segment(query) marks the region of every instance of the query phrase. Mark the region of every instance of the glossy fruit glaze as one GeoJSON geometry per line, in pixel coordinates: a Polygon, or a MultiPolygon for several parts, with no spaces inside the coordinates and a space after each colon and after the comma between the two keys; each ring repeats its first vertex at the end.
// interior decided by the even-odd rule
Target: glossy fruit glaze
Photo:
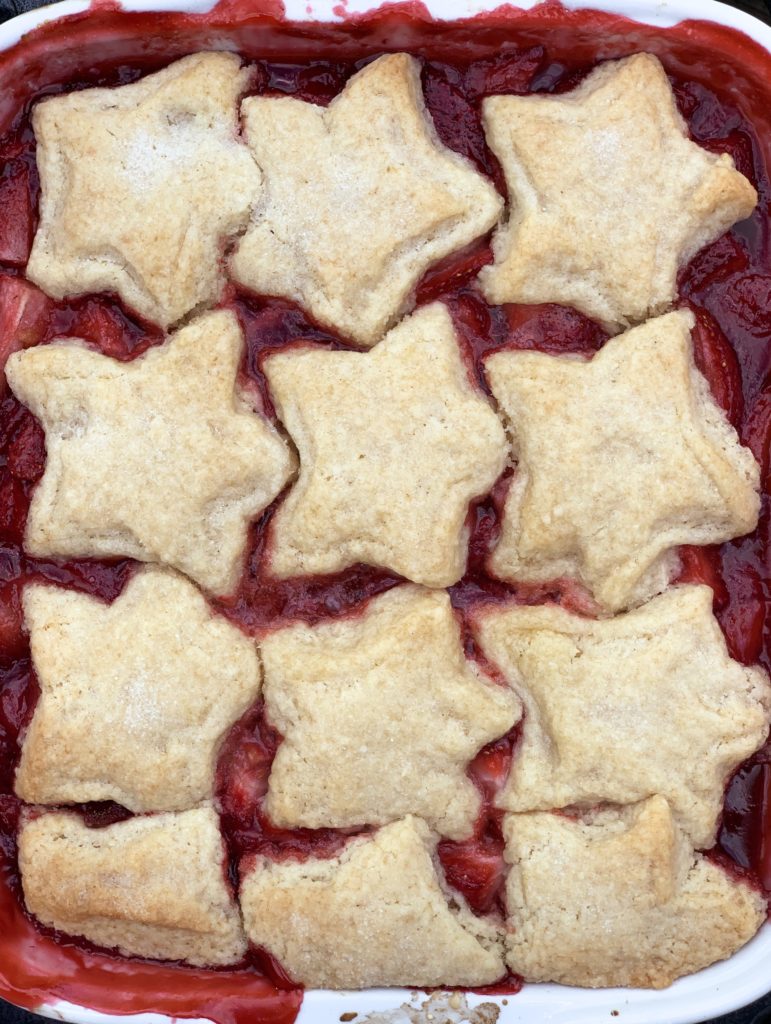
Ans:
{"type": "MultiPolygon", "coordinates": [[[[35,225],[39,189],[29,111],[35,97],[67,88],[129,82],[185,53],[212,46],[234,47],[257,65],[254,88],[327,104],[364,59],[385,50],[406,49],[425,57],[424,87],[428,106],[443,142],[467,156],[504,191],[500,170],[484,141],[478,106],[484,95],[566,90],[575,84],[600,60],[646,49],[665,61],[693,138],[713,152],[729,152],[760,190],[757,214],[698,255],[681,276],[680,295],[697,313],[696,354],[715,396],[762,464],[765,491],[769,486],[771,291],[769,236],[771,109],[768,55],[748,39],[719,26],[696,22],[661,31],[598,12],[569,12],[552,0],[527,13],[507,8],[466,22],[434,23],[419,5],[408,4],[334,25],[286,23],[276,2],[225,0],[208,15],[124,14],[105,3],[80,16],[38,30],[0,58],[0,369],[11,351],[67,334],[83,337],[112,357],[130,360],[162,337],[110,298],[95,297],[55,304],[22,279],[35,225]]],[[[58,998],[116,1014],[152,1010],[178,1017],[208,1017],[223,1024],[290,1024],[299,1009],[301,993],[268,956],[256,950],[238,970],[203,971],[109,956],[79,941],[57,939],[35,927],[21,909],[14,840],[20,808],[11,791],[19,737],[34,708],[38,693],[19,610],[20,589],[28,579],[47,579],[113,600],[134,569],[130,561],[62,563],[27,558],[20,547],[30,495],[45,466],[44,436],[34,418],[4,389],[0,401],[0,994],[28,1008],[58,998]]],[[[554,306],[490,308],[473,288],[473,276],[492,257],[486,239],[430,270],[418,289],[419,302],[440,297],[450,305],[473,381],[484,390],[483,355],[504,345],[591,356],[607,338],[600,328],[577,313],[554,306]]],[[[218,772],[218,793],[234,884],[240,857],[260,851],[276,857],[333,856],[351,832],[274,829],[260,811],[271,763],[280,739],[257,705],[234,727],[224,746],[218,772]]],[[[247,566],[236,594],[217,602],[219,609],[255,636],[283,621],[356,614],[366,600],[399,582],[388,572],[358,566],[332,577],[274,582],[266,575],[272,508],[252,528],[247,566]]],[[[766,496],[757,533],[718,549],[682,549],[683,579],[707,581],[715,590],[715,607],[734,657],[771,668],[771,594],[769,590],[769,502],[766,496]]],[[[504,871],[499,815],[491,806],[516,751],[517,730],[481,751],[469,769],[484,799],[473,839],[439,844],[446,877],[479,913],[500,912],[504,871]]],[[[728,787],[724,822],[714,855],[771,894],[771,750],[766,748],[740,769],[728,787]]],[[[451,592],[468,654],[495,676],[475,642],[468,612],[481,600],[558,601],[578,611],[591,611],[585,594],[566,583],[515,589],[489,578],[485,557],[496,539],[509,475],[469,511],[471,539],[467,574],[451,592]]],[[[230,292],[224,301],[239,314],[249,344],[240,380],[269,416],[273,412],[261,365],[267,351],[301,340],[346,347],[291,306],[230,292]]],[[[86,822],[98,828],[124,815],[114,804],[83,807],[86,822]]],[[[495,990],[514,993],[518,979],[508,978],[495,990]]]]}

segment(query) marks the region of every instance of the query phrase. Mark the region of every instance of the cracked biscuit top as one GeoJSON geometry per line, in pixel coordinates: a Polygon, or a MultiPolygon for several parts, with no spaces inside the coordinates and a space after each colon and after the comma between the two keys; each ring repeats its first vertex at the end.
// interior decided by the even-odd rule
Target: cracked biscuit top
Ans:
{"type": "Polygon", "coordinates": [[[28,276],[54,298],[97,292],[115,292],[142,317],[167,328],[198,307],[217,303],[224,281],[220,258],[226,241],[246,226],[250,209],[261,198],[262,174],[247,148],[238,138],[238,99],[248,86],[249,75],[235,55],[211,52],[191,55],[133,84],[112,88],[91,88],[45,99],[36,106],[33,119],[42,192],[40,222],[27,268],[28,276]]]}
{"type": "Polygon", "coordinates": [[[571,305],[615,331],[664,312],[675,302],[677,272],[702,247],[751,214],[758,200],[756,191],[727,154],[715,155],[690,141],[665,72],[655,55],[640,53],[625,59],[603,63],[572,91],[560,95],[494,96],[483,101],[483,120],[488,142],[503,167],[510,195],[510,215],[493,239],[494,264],[481,270],[480,280],[487,300],[493,303],[557,303],[571,305]]]}

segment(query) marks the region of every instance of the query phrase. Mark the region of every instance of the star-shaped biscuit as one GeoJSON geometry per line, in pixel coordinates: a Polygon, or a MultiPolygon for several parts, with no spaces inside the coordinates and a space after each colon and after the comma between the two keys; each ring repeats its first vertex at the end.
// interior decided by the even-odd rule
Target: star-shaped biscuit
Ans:
{"type": "Polygon", "coordinates": [[[507,960],[510,970],[533,982],[550,981],[586,987],[627,987],[664,988],[682,975],[693,973],[732,954],[750,940],[766,918],[766,901],[752,887],[729,876],[717,865],[695,853],[674,822],[666,801],[658,795],[640,804],[597,812],[578,819],[547,813],[508,815],[504,822],[507,861],[511,864],[505,893],[508,911],[507,960]]]}
{"type": "Polygon", "coordinates": [[[174,566],[208,589],[222,594],[235,586],[246,546],[248,522],[277,496],[292,472],[294,458],[274,428],[247,406],[236,391],[236,377],[244,345],[235,316],[227,312],[214,312],[198,319],[130,363],[118,362],[67,340],[13,354],[5,370],[12,390],[42,422],[46,432],[47,459],[45,473],[33,496],[24,542],[30,554],[80,557],[123,556],[174,566]]]}
{"type": "Polygon", "coordinates": [[[53,804],[113,800],[135,812],[185,810],[213,796],[216,759],[222,737],[258,696],[261,672],[255,645],[236,626],[212,615],[201,593],[186,578],[157,567],[148,567],[133,578],[122,595],[109,606],[85,594],[45,585],[30,585],[24,591],[24,614],[41,695],[24,741],[15,783],[16,793],[28,802],[53,804]]]}
{"type": "Polygon", "coordinates": [[[336,858],[274,861],[261,856],[242,863],[241,903],[247,935],[253,944],[268,950],[296,982],[312,988],[364,988],[376,986],[476,986],[491,983],[502,977],[501,931],[491,920],[471,914],[459,894],[447,892],[440,881],[434,861],[436,841],[423,821],[411,816],[383,827],[375,834],[351,840],[336,858]]]}
{"type": "Polygon", "coordinates": [[[512,692],[486,678],[464,655],[459,629],[447,594],[404,584],[372,602],[362,616],[314,626],[299,625],[270,633],[261,641],[267,717],[284,737],[271,768],[266,806],[270,818],[281,826],[334,827],[387,823],[410,813],[423,817],[438,832],[455,840],[471,836],[481,796],[466,774],[467,766],[480,748],[510,730],[521,714],[512,692]]]}
{"type": "Polygon", "coordinates": [[[27,909],[44,924],[66,934],[81,936],[101,947],[116,948],[124,955],[185,962],[203,966],[223,966],[239,962],[247,950],[238,910],[226,879],[226,851],[220,834],[218,816],[210,805],[183,812],[139,817],[102,828],[88,828],[74,813],[49,812],[23,821],[19,836],[19,864],[27,909]]]}
{"type": "Polygon", "coordinates": [[[690,336],[693,314],[680,310],[654,320],[608,342],[592,360],[522,351],[500,351],[485,363],[493,394],[509,419],[519,465],[505,505],[501,539],[490,560],[493,571],[503,579],[542,580],[578,576],[604,608],[615,611],[641,601],[665,587],[677,563],[674,547],[681,544],[712,544],[752,531],[757,523],[759,469],[750,451],[742,446],[694,364],[690,336]]]}
{"type": "Polygon", "coordinates": [[[481,272],[480,279],[488,302],[553,303],[570,304],[614,331],[664,312],[675,301],[677,272],[698,250],[752,212],[758,195],[727,154],[715,156],[690,141],[664,70],[656,57],[644,53],[602,65],[571,93],[553,96],[494,96],[483,101],[483,119],[488,143],[502,164],[510,194],[512,213],[493,239],[495,263],[481,272]]]}
{"type": "Polygon", "coordinates": [[[389,568],[415,582],[437,587],[452,585],[465,569],[467,542],[465,522],[470,501],[490,489],[506,464],[507,447],[503,428],[488,402],[472,388],[459,349],[451,319],[445,306],[433,304],[416,312],[391,332],[377,348],[367,353],[304,347],[271,356],[264,365],[280,417],[300,451],[300,477],[273,520],[272,572],[281,577],[312,573],[333,573],[360,561],[389,568]]]}
{"type": "Polygon", "coordinates": [[[733,770],[765,741],[771,720],[771,684],[761,668],[747,668],[730,659],[722,632],[712,613],[713,592],[706,586],[674,586],[639,609],[608,620],[591,620],[571,614],[556,606],[489,606],[481,611],[477,624],[481,646],[522,698],[525,708],[522,738],[499,804],[510,811],[530,811],[606,802],[630,804],[657,792],[667,798],[680,826],[697,848],[708,848],[714,841],[726,783],[733,770]]]}
{"type": "Polygon", "coordinates": [[[223,243],[246,226],[251,207],[261,196],[262,176],[253,158],[237,136],[237,104],[250,79],[236,55],[199,52],[135,83],[117,88],[93,88],[43,100],[35,107],[33,118],[42,191],[40,221],[27,269],[28,277],[55,298],[98,291],[115,292],[140,315],[167,328],[196,307],[215,303],[223,283],[221,260],[223,243]]]}
{"type": "Polygon", "coordinates": [[[242,105],[247,142],[265,175],[265,196],[230,263],[236,279],[256,293],[290,298],[305,307],[315,319],[365,346],[373,346],[410,306],[413,289],[430,265],[487,232],[497,222],[503,202],[491,183],[440,142],[423,101],[419,61],[403,53],[381,57],[356,74],[327,109],[289,97],[250,97],[242,105]]]}

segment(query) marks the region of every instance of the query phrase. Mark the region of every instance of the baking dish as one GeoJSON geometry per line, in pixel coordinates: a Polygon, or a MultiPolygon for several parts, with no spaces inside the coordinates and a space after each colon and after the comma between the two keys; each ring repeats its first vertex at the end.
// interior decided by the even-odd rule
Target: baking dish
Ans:
{"type": "MultiPolygon", "coordinates": [[[[661,993],[615,990],[595,992],[548,985],[528,986],[516,996],[505,997],[469,996],[471,1004],[494,999],[501,1007],[501,1023],[544,1021],[586,1024],[616,1015],[615,1019],[643,1024],[654,1020],[673,1024],[704,1020],[748,1003],[764,993],[768,986],[767,965],[771,947],[771,926],[767,925],[745,949],[728,961],[679,982],[661,993]]],[[[570,9],[587,8],[622,15],[665,29],[687,19],[709,20],[744,32],[771,51],[771,29],[746,14],[710,0],[677,0],[671,3],[636,0],[600,1],[591,3],[566,3],[570,9]]],[[[411,996],[391,989],[357,993],[310,992],[304,999],[299,1021],[335,1020],[348,1013],[391,1009],[411,996]]],[[[7,49],[26,32],[53,19],[85,12],[89,5],[81,0],[67,0],[53,7],[23,15],[0,27],[0,47],[7,49]]],[[[303,0],[290,0],[286,4],[286,17],[293,20],[334,20],[371,9],[366,0],[351,0],[343,11],[331,2],[306,4],[303,0]]],[[[426,5],[435,18],[456,19],[495,8],[495,3],[436,0],[426,5]]],[[[36,1007],[38,1012],[72,1021],[105,1021],[113,1018],[78,1006],[52,1000],[36,1007]]],[[[163,10],[203,12],[209,5],[201,2],[157,4],[141,0],[124,4],[124,9],[140,12],[163,10]]],[[[168,1019],[156,1014],[141,1014],[142,1021],[168,1019]]],[[[537,6],[532,3],[520,3],[523,10],[537,6]]]]}

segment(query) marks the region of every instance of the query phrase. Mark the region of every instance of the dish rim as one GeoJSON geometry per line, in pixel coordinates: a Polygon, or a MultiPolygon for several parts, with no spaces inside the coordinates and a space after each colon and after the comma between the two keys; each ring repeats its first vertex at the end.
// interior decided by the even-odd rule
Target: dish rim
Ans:
{"type": "MultiPolygon", "coordinates": [[[[696,1024],[747,1006],[771,991],[771,982],[765,976],[771,955],[771,922],[767,922],[750,942],[730,958],[680,980],[663,990],[621,989],[587,989],[551,984],[527,984],[519,994],[510,997],[468,994],[469,1006],[491,1001],[500,1006],[499,1024],[596,1024],[601,1017],[628,1024],[696,1024]]],[[[755,16],[716,0],[562,0],[563,6],[572,10],[587,9],[622,15],[642,23],[667,28],[686,20],[710,21],[743,32],[771,54],[771,26],[755,16]]],[[[426,998],[409,989],[369,989],[355,992],[312,990],[305,993],[296,1024],[337,1021],[343,1013],[389,1011],[403,1003],[426,998]]],[[[37,1005],[33,1011],[48,1018],[79,1024],[175,1024],[180,1019],[153,1012],[123,1015],[105,1013],[59,999],[37,1005]]],[[[0,53],[12,47],[27,33],[51,21],[88,11],[92,0],[60,0],[49,5],[20,14],[0,24],[0,53]]],[[[346,0],[343,15],[337,0],[283,0],[287,20],[341,22],[348,16],[375,10],[390,0],[346,0]]],[[[504,0],[422,0],[433,18],[449,21],[495,10],[504,0]]],[[[122,0],[120,5],[124,11],[205,13],[213,7],[215,0],[122,0]]],[[[528,11],[543,0],[517,0],[511,5],[528,11]]],[[[207,1017],[189,1018],[190,1024],[210,1024],[207,1017]]]]}

